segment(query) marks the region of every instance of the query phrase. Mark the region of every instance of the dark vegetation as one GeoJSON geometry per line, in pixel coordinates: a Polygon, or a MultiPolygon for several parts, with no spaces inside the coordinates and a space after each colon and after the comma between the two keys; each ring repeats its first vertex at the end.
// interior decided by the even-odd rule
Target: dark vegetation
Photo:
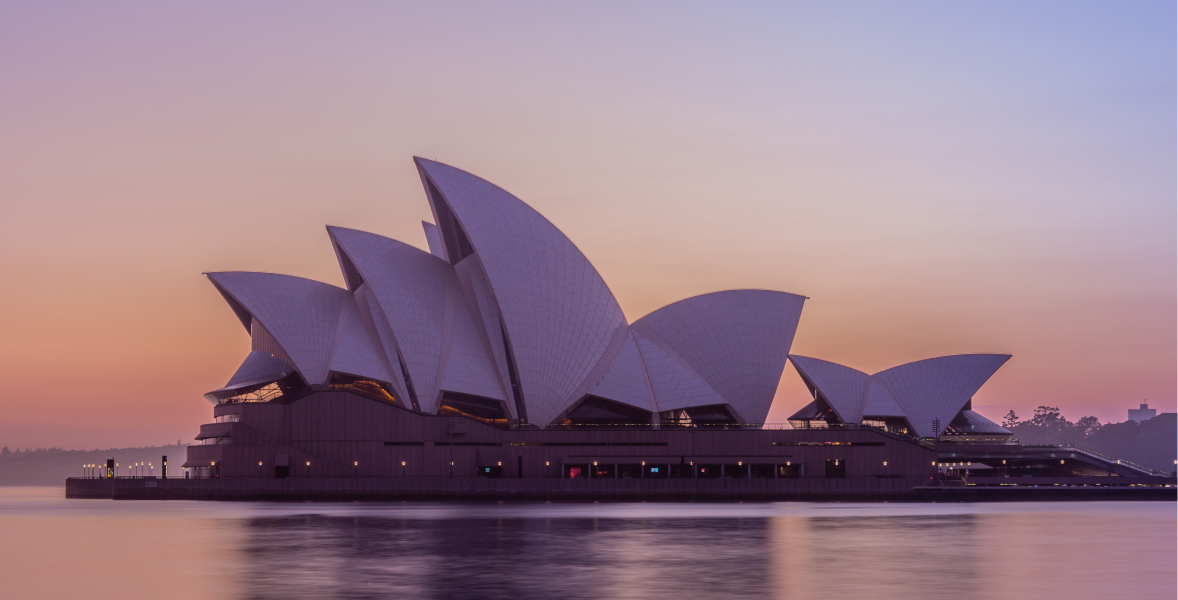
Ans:
{"type": "Polygon", "coordinates": [[[1175,470],[1175,460],[1178,456],[1178,416],[1174,413],[1163,413],[1152,419],[1139,424],[1133,421],[1101,425],[1096,417],[1086,416],[1073,423],[1065,418],[1057,407],[1039,406],[1031,419],[1020,421],[1013,410],[1008,413],[1002,423],[1022,444],[1069,445],[1081,446],[1106,455],[1136,463],[1149,468],[1170,472],[1175,470]]]}
{"type": "Polygon", "coordinates": [[[128,465],[138,462],[149,462],[155,465],[155,475],[160,475],[161,456],[168,455],[170,476],[182,476],[180,467],[185,461],[187,445],[170,445],[168,446],[112,449],[87,451],[83,450],[64,450],[60,448],[12,450],[6,447],[0,449],[0,486],[65,486],[65,478],[82,476],[82,464],[104,464],[107,459],[114,458],[119,464],[119,475],[129,475],[128,465]]]}

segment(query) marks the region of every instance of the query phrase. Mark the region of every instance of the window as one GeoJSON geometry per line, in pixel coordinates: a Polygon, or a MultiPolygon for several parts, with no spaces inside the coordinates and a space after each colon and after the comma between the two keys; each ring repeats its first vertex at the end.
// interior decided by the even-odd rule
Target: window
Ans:
{"type": "Polygon", "coordinates": [[[841,459],[829,459],[825,461],[826,473],[826,478],[844,478],[846,475],[846,461],[841,459]]]}

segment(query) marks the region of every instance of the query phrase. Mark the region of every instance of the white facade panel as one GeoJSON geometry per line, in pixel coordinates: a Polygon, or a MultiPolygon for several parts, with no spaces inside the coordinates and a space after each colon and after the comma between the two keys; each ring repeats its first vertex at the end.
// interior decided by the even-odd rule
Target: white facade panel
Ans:
{"type": "Polygon", "coordinates": [[[864,398],[868,385],[869,377],[866,373],[828,361],[795,355],[790,355],[790,360],[806,382],[816,389],[844,423],[857,423],[861,422],[864,398]]]}
{"type": "Polygon", "coordinates": [[[665,342],[657,341],[648,338],[640,332],[632,330],[636,344],[641,353],[659,412],[699,406],[727,404],[727,400],[717,392],[706,382],[680,357],[676,353],[665,346],[665,342]]]}
{"type": "Polygon", "coordinates": [[[682,300],[657,310],[635,322],[632,327],[644,336],[661,339],[677,354],[735,410],[745,423],[761,423],[765,420],[781,377],[805,300],[803,296],[764,290],[732,290],[701,295],[682,300]]]}
{"type": "Polygon", "coordinates": [[[905,413],[898,405],[884,386],[876,380],[871,379],[864,398],[861,414],[866,417],[906,417],[905,413]]]}
{"type": "Polygon", "coordinates": [[[436,257],[446,261],[446,258],[439,233],[437,227],[432,223],[423,221],[422,223],[430,253],[436,257]]]}
{"type": "Polygon", "coordinates": [[[623,346],[602,378],[588,393],[592,395],[627,404],[652,412],[658,411],[650,381],[634,333],[628,332],[623,346]]]}
{"type": "Polygon", "coordinates": [[[441,390],[469,394],[507,402],[511,401],[504,389],[488,348],[472,314],[469,305],[456,280],[452,292],[454,297],[448,310],[452,310],[449,344],[443,377],[440,386],[441,390]]]}
{"type": "Polygon", "coordinates": [[[329,368],[332,372],[348,374],[383,382],[390,382],[394,379],[386,370],[380,359],[374,346],[368,330],[363,323],[360,312],[353,298],[349,298],[342,308],[329,368]]]}
{"type": "Polygon", "coordinates": [[[447,280],[454,277],[452,268],[448,263],[409,245],[382,236],[351,229],[328,227],[329,235],[341,251],[350,259],[377,301],[399,348],[422,411],[434,412],[444,324],[447,280]]]}
{"type": "Polygon", "coordinates": [[[266,352],[256,350],[252,350],[225,386],[227,388],[250,382],[266,379],[275,380],[294,370],[292,366],[266,352]]]}
{"type": "Polygon", "coordinates": [[[316,281],[285,275],[248,272],[207,273],[208,278],[220,289],[258,320],[278,343],[308,384],[323,384],[327,379],[329,358],[342,305],[351,298],[347,290],[316,281]]]}

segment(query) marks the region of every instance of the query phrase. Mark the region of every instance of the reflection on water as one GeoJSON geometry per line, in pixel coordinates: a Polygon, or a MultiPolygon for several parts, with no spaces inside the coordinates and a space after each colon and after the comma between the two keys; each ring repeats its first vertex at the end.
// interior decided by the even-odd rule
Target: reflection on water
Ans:
{"type": "Polygon", "coordinates": [[[240,504],[65,501],[57,489],[37,495],[0,490],[0,582],[16,582],[4,598],[96,597],[363,598],[659,599],[722,598],[1175,598],[1176,592],[1174,503],[954,504],[536,504],[514,505],[408,504],[240,504]],[[47,564],[76,566],[55,572],[47,564]]]}

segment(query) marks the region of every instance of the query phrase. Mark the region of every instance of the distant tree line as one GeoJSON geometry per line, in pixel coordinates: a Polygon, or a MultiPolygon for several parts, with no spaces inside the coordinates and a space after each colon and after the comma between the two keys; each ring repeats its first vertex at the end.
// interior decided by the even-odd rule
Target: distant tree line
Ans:
{"type": "Polygon", "coordinates": [[[136,462],[149,462],[156,466],[156,475],[161,470],[160,461],[163,455],[169,455],[170,476],[181,476],[180,466],[186,461],[186,445],[177,444],[173,446],[141,447],[98,450],[65,450],[61,448],[42,448],[11,451],[8,447],[0,448],[0,486],[25,485],[64,486],[65,478],[81,476],[83,472],[83,464],[105,464],[106,459],[113,459],[120,463],[119,475],[130,474],[129,466],[136,462]]]}
{"type": "Polygon", "coordinates": [[[1014,409],[1007,413],[1002,423],[1023,445],[1071,445],[1082,446],[1102,454],[1130,461],[1156,470],[1175,471],[1174,459],[1178,458],[1178,416],[1174,413],[1164,413],[1150,420],[1139,424],[1134,421],[1102,425],[1095,416],[1086,416],[1073,423],[1063,416],[1058,407],[1039,406],[1029,420],[1020,420],[1014,409]]]}

